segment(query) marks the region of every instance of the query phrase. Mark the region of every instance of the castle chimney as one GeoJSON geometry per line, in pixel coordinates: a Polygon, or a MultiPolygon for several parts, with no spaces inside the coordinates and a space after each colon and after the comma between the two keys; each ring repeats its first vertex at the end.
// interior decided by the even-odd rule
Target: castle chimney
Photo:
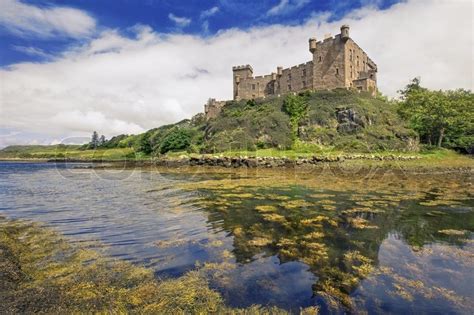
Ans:
{"type": "Polygon", "coordinates": [[[347,25],[342,25],[341,28],[341,38],[344,42],[345,41],[349,39],[349,26],[347,25]]]}
{"type": "Polygon", "coordinates": [[[316,50],[316,45],[317,41],[315,37],[309,39],[309,51],[314,54],[314,53],[316,50]]]}

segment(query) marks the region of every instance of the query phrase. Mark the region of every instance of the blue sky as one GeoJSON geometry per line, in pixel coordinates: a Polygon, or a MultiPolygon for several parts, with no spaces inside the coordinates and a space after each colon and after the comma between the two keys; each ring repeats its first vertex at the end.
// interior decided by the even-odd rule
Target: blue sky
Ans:
{"type": "Polygon", "coordinates": [[[312,58],[308,50],[308,37],[322,38],[339,34],[341,24],[350,24],[350,36],[378,65],[378,89],[391,98],[414,77],[420,77],[424,86],[434,89],[473,88],[473,4],[471,0],[356,0],[352,1],[270,0],[255,1],[205,0],[76,0],[52,1],[0,0],[0,148],[12,144],[44,144],[79,141],[95,130],[107,137],[119,134],[136,134],[161,125],[189,118],[203,110],[203,105],[210,97],[225,101],[232,98],[232,65],[252,64],[255,76],[275,72],[277,66],[289,67],[308,61],[312,58]]]}
{"type": "MultiPolygon", "coordinates": [[[[300,24],[305,20],[318,13],[330,13],[329,21],[336,20],[348,12],[369,4],[376,6],[381,9],[387,9],[399,0],[383,0],[379,1],[357,0],[342,1],[334,0],[257,0],[185,0],[181,1],[171,0],[71,0],[55,1],[33,0],[21,0],[22,3],[45,9],[57,7],[65,7],[78,9],[89,15],[97,21],[96,33],[103,29],[111,28],[120,30],[125,36],[134,25],[142,24],[149,26],[159,33],[183,33],[204,36],[210,36],[220,31],[232,28],[245,29],[273,24],[294,25],[300,24]]],[[[0,66],[6,66],[15,63],[27,61],[41,62],[49,59],[49,55],[56,55],[69,46],[79,44],[85,38],[61,34],[40,38],[26,34],[19,35],[0,23],[0,66]]],[[[87,34],[92,37],[97,34],[87,34]]]]}

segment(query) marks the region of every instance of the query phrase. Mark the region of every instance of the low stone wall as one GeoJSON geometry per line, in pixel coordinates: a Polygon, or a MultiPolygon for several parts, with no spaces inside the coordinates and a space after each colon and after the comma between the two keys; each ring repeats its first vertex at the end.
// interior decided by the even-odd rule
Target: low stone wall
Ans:
{"type": "Polygon", "coordinates": [[[420,157],[414,156],[399,156],[395,155],[381,156],[357,154],[359,155],[322,156],[303,157],[295,159],[292,159],[284,157],[231,157],[211,156],[191,157],[183,157],[171,159],[166,158],[162,158],[155,160],[155,164],[159,166],[166,166],[170,167],[177,166],[214,166],[230,168],[246,167],[250,168],[261,167],[265,168],[284,167],[292,167],[302,165],[315,165],[323,163],[329,163],[342,162],[346,160],[356,160],[401,161],[421,159],[420,157]]]}

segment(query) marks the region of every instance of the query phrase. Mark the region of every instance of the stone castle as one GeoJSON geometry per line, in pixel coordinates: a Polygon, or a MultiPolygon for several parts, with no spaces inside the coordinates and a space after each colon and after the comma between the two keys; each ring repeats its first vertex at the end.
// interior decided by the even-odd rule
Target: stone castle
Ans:
{"type": "MultiPolygon", "coordinates": [[[[309,50],[312,55],[312,60],[302,64],[288,68],[277,67],[276,72],[261,76],[253,76],[253,68],[249,65],[233,66],[233,100],[263,98],[270,96],[278,96],[290,93],[295,93],[307,90],[325,90],[339,88],[354,89],[360,91],[367,91],[375,95],[377,89],[376,78],[377,66],[367,55],[349,36],[349,26],[343,25],[340,33],[333,37],[328,37],[321,41],[317,41],[315,37],[309,39],[309,50]]],[[[205,106],[205,113],[207,118],[216,117],[226,102],[210,99],[205,106]]]]}

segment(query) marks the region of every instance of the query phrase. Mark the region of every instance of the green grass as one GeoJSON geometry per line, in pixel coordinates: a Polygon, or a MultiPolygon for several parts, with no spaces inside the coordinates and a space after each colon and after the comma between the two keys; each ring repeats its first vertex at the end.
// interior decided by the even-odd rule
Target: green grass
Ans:
{"type": "Polygon", "coordinates": [[[47,159],[60,159],[65,158],[83,160],[114,160],[136,159],[144,158],[142,154],[134,155],[134,149],[130,148],[96,149],[98,150],[80,150],[81,146],[77,145],[61,146],[62,145],[41,146],[13,146],[0,150],[0,159],[17,159],[21,160],[40,159],[40,160],[47,159]]]}

